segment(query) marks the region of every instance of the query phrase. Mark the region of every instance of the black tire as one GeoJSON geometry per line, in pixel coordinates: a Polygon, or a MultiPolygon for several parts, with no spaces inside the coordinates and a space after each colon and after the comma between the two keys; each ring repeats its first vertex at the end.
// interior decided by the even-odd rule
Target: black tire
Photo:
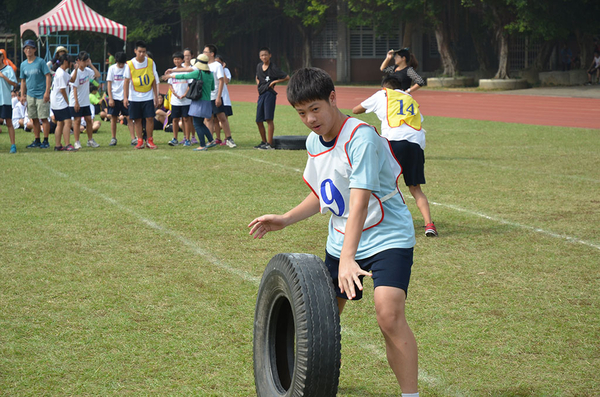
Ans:
{"type": "Polygon", "coordinates": [[[313,254],[277,254],[267,265],[260,284],[257,300],[254,325],[254,370],[256,390],[259,397],[283,396],[314,396],[321,397],[336,396],[338,387],[340,366],[341,350],[340,322],[335,294],[330,276],[322,260],[313,254]]]}
{"type": "Polygon", "coordinates": [[[273,146],[275,149],[292,150],[306,150],[306,142],[307,136],[302,136],[291,135],[287,136],[275,136],[273,139],[273,146]]]}

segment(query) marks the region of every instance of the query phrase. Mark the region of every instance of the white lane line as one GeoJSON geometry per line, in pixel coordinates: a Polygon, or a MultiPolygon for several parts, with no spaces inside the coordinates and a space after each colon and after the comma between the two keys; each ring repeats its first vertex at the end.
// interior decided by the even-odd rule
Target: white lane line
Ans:
{"type": "Polygon", "coordinates": [[[584,240],[563,234],[553,232],[539,228],[505,220],[500,218],[487,215],[479,212],[473,211],[449,204],[446,204],[430,201],[431,204],[452,209],[456,211],[461,212],[480,217],[503,224],[532,231],[555,238],[564,240],[571,243],[575,243],[585,245],[600,250],[600,245],[584,240]]]}
{"type": "Polygon", "coordinates": [[[249,273],[231,266],[225,263],[214,256],[208,251],[203,249],[193,241],[188,239],[173,231],[145,217],[134,210],[122,204],[116,200],[94,189],[88,187],[74,180],[64,173],[53,169],[40,161],[34,158],[34,161],[47,170],[62,178],[67,179],[70,183],[83,190],[91,194],[95,197],[99,197],[123,211],[132,215],[144,224],[161,233],[175,238],[193,252],[201,256],[211,264],[238,276],[244,280],[257,284],[260,282],[260,278],[249,273]]]}
{"type": "MultiPolygon", "coordinates": [[[[213,256],[210,252],[203,249],[194,242],[138,213],[109,196],[75,181],[66,174],[52,168],[35,158],[34,161],[47,170],[62,178],[66,179],[70,183],[96,197],[99,197],[119,209],[132,215],[145,225],[164,234],[172,237],[178,240],[193,252],[201,256],[210,263],[239,277],[244,280],[252,283],[258,287],[261,279],[249,273],[230,266],[213,256]]],[[[419,379],[429,385],[448,390],[443,384],[440,379],[430,375],[422,369],[419,369],[419,379]]],[[[382,360],[386,360],[386,355],[383,349],[374,345],[370,344],[361,343],[360,346],[374,354],[382,360]]],[[[363,339],[362,335],[354,331],[347,326],[344,326],[343,332],[358,339],[363,339]]],[[[462,396],[462,394],[456,394],[456,396],[462,396]]]]}
{"type": "MultiPolygon", "coordinates": [[[[516,228],[520,228],[542,234],[559,239],[564,240],[570,243],[581,244],[600,250],[600,246],[599,244],[567,235],[558,233],[535,227],[505,220],[501,218],[484,214],[480,212],[470,210],[454,205],[441,203],[430,201],[430,204],[448,208],[457,211],[484,218],[492,221],[511,226],[516,228]]],[[[250,156],[246,156],[235,154],[237,156],[267,164],[280,167],[297,172],[303,173],[303,170],[259,159],[256,159],[250,156]]],[[[411,194],[403,196],[412,198],[411,194]]],[[[591,181],[595,181],[593,178],[591,181]]]]}

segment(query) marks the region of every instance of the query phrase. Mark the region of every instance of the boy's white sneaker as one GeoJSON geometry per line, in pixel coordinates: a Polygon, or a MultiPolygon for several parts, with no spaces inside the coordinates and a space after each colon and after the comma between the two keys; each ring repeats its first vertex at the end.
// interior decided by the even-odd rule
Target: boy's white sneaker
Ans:
{"type": "Polygon", "coordinates": [[[87,145],[89,147],[91,147],[96,148],[100,146],[93,138],[90,140],[88,140],[87,145]]]}
{"type": "Polygon", "coordinates": [[[232,138],[227,138],[225,142],[228,147],[233,148],[237,147],[237,146],[233,140],[232,138]]]}
{"type": "Polygon", "coordinates": [[[74,146],[74,148],[78,150],[82,148],[82,146],[80,142],[81,141],[76,141],[73,146],[74,146]]]}

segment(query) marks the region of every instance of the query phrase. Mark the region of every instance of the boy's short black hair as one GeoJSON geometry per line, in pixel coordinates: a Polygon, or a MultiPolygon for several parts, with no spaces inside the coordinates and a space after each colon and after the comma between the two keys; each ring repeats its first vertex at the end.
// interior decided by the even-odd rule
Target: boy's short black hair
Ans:
{"type": "Polygon", "coordinates": [[[329,102],[329,98],[332,91],[335,91],[334,83],[330,76],[324,70],[317,68],[311,67],[297,70],[290,79],[287,88],[287,97],[289,102],[293,106],[311,101],[320,100],[324,100],[329,102]]]}
{"type": "Polygon", "coordinates": [[[71,62],[71,56],[65,53],[59,56],[57,62],[59,66],[64,64],[66,62],[71,62]]]}
{"type": "Polygon", "coordinates": [[[86,61],[89,59],[89,54],[85,51],[80,51],[77,56],[77,60],[86,61]]]}
{"type": "Polygon", "coordinates": [[[259,49],[259,53],[263,51],[265,51],[269,53],[270,54],[272,54],[270,48],[265,46],[266,47],[262,47],[259,49]]]}
{"type": "Polygon", "coordinates": [[[218,48],[213,44],[207,44],[203,47],[209,49],[209,52],[211,52],[216,55],[218,51],[218,48]]]}
{"type": "Polygon", "coordinates": [[[114,54],[115,60],[118,63],[124,63],[128,60],[127,59],[125,52],[118,52],[114,54]]]}
{"type": "Polygon", "coordinates": [[[189,51],[192,55],[193,53],[193,51],[189,48],[187,47],[183,49],[182,52],[185,53],[185,51],[189,51]]]}
{"type": "Polygon", "coordinates": [[[384,87],[392,89],[402,89],[402,86],[400,80],[394,76],[390,75],[386,75],[382,80],[381,86],[384,87]]]}
{"type": "Polygon", "coordinates": [[[95,84],[90,84],[90,92],[93,92],[98,91],[98,86],[94,85],[95,84]]]}
{"type": "Polygon", "coordinates": [[[175,51],[177,52],[173,53],[172,57],[173,59],[175,58],[179,58],[183,60],[184,57],[183,52],[179,51],[175,51]]]}
{"type": "Polygon", "coordinates": [[[134,50],[140,47],[143,48],[147,48],[147,46],[145,42],[141,40],[139,40],[135,42],[134,50]]]}
{"type": "Polygon", "coordinates": [[[215,59],[218,59],[222,61],[220,62],[226,63],[226,62],[222,55],[215,55],[215,59]]]}

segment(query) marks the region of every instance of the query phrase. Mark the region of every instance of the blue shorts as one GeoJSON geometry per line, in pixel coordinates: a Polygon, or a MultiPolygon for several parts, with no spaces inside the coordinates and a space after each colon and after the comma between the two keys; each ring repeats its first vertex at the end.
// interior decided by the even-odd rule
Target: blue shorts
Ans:
{"type": "Polygon", "coordinates": [[[3,105],[1,106],[0,107],[0,117],[1,119],[5,119],[7,125],[12,122],[12,106],[10,105],[3,105]]]}
{"type": "Polygon", "coordinates": [[[257,103],[256,122],[262,122],[275,119],[274,118],[276,103],[276,94],[269,91],[267,91],[262,94],[260,94],[257,103]]]}
{"type": "Polygon", "coordinates": [[[79,112],[76,112],[74,107],[69,107],[70,114],[72,118],[91,116],[91,110],[89,105],[87,106],[81,106],[79,112]]]}
{"type": "Polygon", "coordinates": [[[128,116],[129,114],[128,109],[124,107],[123,102],[124,101],[118,100],[114,100],[114,107],[107,106],[107,111],[110,116],[111,115],[117,116],[121,115],[128,116]]]}
{"type": "Polygon", "coordinates": [[[215,115],[226,112],[226,109],[221,98],[221,106],[219,107],[216,106],[216,102],[215,100],[211,100],[212,108],[212,114],[215,115]]]}
{"type": "Polygon", "coordinates": [[[172,105],[171,108],[171,117],[174,119],[183,117],[187,117],[190,115],[188,114],[190,107],[190,105],[180,106],[176,105],[172,105]]]}
{"type": "MultiPolygon", "coordinates": [[[[371,271],[374,287],[385,286],[398,288],[404,290],[407,295],[413,261],[413,248],[393,248],[378,253],[368,258],[362,259],[356,261],[363,270],[371,271]]],[[[341,294],[338,284],[338,278],[339,258],[334,257],[326,252],[326,256],[325,263],[328,269],[332,279],[337,297],[347,299],[346,293],[341,294]]],[[[363,292],[355,288],[356,296],[353,300],[360,300],[363,292]]],[[[359,276],[362,284],[364,276],[359,276]]]]}
{"type": "Polygon", "coordinates": [[[137,102],[129,101],[129,115],[131,120],[136,120],[144,118],[155,118],[155,109],[153,100],[150,100],[142,102],[137,102]]]}
{"type": "Polygon", "coordinates": [[[69,107],[62,109],[52,109],[52,111],[54,115],[57,122],[62,121],[64,121],[71,118],[71,115],[69,107]]]}

